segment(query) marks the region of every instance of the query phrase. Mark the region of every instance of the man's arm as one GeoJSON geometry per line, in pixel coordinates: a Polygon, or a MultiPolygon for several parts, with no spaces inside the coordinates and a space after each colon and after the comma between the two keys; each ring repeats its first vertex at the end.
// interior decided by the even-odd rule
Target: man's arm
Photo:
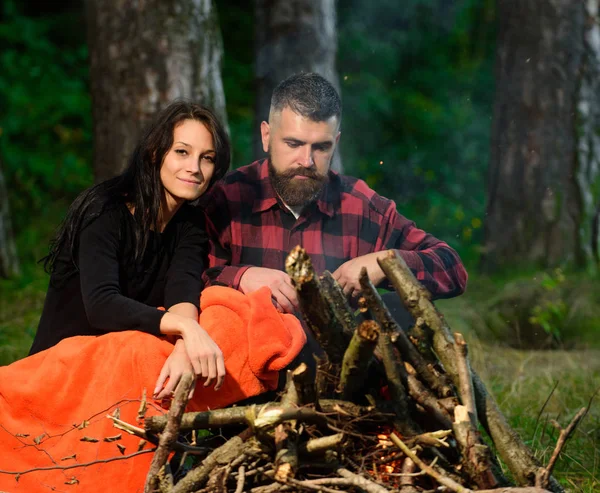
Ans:
{"type": "Polygon", "coordinates": [[[221,186],[217,184],[203,201],[202,211],[205,217],[205,225],[209,240],[208,268],[203,272],[203,279],[205,286],[216,285],[225,285],[238,290],[241,277],[250,266],[246,265],[232,265],[232,251],[231,216],[229,210],[227,198],[221,186]]]}
{"type": "Polygon", "coordinates": [[[385,280],[385,276],[377,263],[377,259],[390,249],[395,249],[405,261],[417,279],[431,292],[434,299],[455,297],[463,293],[466,287],[468,275],[456,251],[444,242],[416,227],[414,223],[396,212],[395,203],[391,201],[382,219],[380,230],[375,246],[375,252],[351,260],[345,263],[333,273],[347,295],[356,295],[360,292],[359,277],[362,267],[366,267],[372,281],[376,286],[385,280]]]}

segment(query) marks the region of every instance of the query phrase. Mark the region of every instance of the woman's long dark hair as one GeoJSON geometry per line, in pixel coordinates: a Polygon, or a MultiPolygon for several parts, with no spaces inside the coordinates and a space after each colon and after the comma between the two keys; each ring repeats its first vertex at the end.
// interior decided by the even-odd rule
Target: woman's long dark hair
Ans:
{"type": "Polygon", "coordinates": [[[67,266],[61,265],[60,278],[77,270],[77,264],[75,258],[80,230],[108,207],[124,202],[134,211],[133,215],[135,226],[134,260],[140,260],[148,242],[151,228],[158,231],[163,187],[160,177],[160,170],[164,157],[173,144],[174,127],[186,120],[195,120],[204,124],[212,136],[215,153],[215,169],[208,188],[227,173],[230,163],[230,145],[228,136],[223,126],[212,111],[205,107],[185,100],[179,100],[172,103],[158,114],[155,120],[146,130],[134,151],[124,172],[118,176],[95,185],[81,193],[71,205],[64,220],[51,243],[49,254],[42,259],[46,273],[58,273],[58,257],[65,248],[71,258],[67,266]]]}

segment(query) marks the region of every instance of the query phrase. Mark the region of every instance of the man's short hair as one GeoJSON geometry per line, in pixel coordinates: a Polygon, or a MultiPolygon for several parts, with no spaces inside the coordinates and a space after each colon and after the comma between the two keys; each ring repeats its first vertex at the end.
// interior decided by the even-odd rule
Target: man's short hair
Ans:
{"type": "Polygon", "coordinates": [[[341,101],[338,93],[331,83],[317,73],[299,73],[291,76],[284,80],[274,89],[271,100],[270,117],[275,112],[281,112],[286,106],[297,114],[316,122],[322,122],[334,117],[340,122],[341,118],[341,101]]]}

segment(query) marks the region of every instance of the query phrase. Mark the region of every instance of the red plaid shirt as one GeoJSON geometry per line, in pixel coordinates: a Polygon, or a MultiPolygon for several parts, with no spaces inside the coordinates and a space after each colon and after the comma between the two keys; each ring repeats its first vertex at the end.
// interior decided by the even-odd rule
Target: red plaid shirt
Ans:
{"type": "Polygon", "coordinates": [[[467,280],[467,274],[457,253],[445,243],[417,228],[415,224],[398,213],[394,202],[377,194],[362,180],[330,172],[328,182],[317,200],[305,209],[297,220],[281,201],[270,183],[267,160],[256,162],[230,173],[202,199],[211,246],[209,257],[209,269],[204,273],[207,284],[224,284],[237,289],[242,275],[250,266],[256,266],[284,270],[286,256],[297,245],[304,247],[310,256],[317,273],[327,270],[333,272],[346,261],[369,253],[396,248],[417,278],[436,298],[452,297],[464,292],[467,280]]]}

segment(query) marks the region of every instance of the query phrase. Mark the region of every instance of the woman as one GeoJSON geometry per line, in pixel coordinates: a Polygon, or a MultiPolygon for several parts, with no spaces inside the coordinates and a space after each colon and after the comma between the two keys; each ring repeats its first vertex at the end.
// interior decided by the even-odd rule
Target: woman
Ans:
{"type": "Polygon", "coordinates": [[[163,110],[141,139],[123,173],[83,192],[71,206],[45,260],[45,266],[51,277],[42,315],[30,354],[50,348],[65,338],[82,335],[99,335],[115,331],[136,330],[152,334],[178,337],[173,352],[164,365],[157,382],[154,394],[159,399],[171,393],[184,372],[193,369],[194,374],[205,378],[205,387],[215,382],[215,389],[221,387],[225,374],[223,355],[206,331],[198,323],[198,304],[207,247],[201,216],[187,202],[196,200],[217,180],[224,176],[230,164],[229,141],[224,128],[210,110],[190,102],[178,101],[163,110]]]}

